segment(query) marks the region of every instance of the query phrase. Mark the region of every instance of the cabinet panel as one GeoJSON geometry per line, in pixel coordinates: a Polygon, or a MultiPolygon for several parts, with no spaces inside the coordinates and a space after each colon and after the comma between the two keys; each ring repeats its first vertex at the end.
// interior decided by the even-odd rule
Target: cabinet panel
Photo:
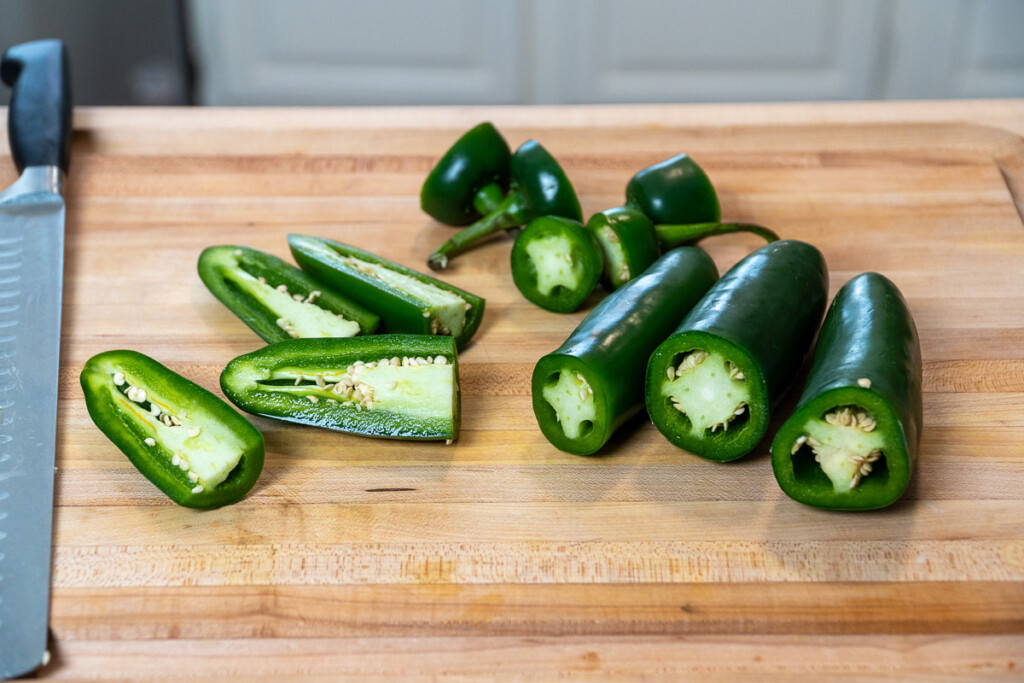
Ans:
{"type": "Polygon", "coordinates": [[[377,0],[373,2],[332,2],[328,0],[223,0],[191,4],[202,76],[201,99],[207,104],[303,104],[510,103],[518,100],[518,57],[521,5],[499,0],[377,0]]]}
{"type": "MultiPolygon", "coordinates": [[[[884,17],[878,1],[795,0],[770,3],[753,0],[708,3],[697,0],[637,0],[627,3],[610,0],[560,0],[562,8],[546,8],[545,21],[558,21],[559,17],[575,16],[580,19],[573,39],[576,55],[574,72],[562,74],[558,85],[548,83],[540,89],[570,102],[717,101],[867,98],[871,94],[884,17]]],[[[566,31],[553,36],[561,41],[574,33],[566,31]]]]}

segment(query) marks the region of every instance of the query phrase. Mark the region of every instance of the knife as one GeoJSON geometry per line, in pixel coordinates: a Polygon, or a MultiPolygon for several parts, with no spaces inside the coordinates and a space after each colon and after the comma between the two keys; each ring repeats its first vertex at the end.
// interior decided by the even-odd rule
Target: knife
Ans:
{"type": "Polygon", "coordinates": [[[59,40],[41,40],[10,47],[0,61],[0,78],[13,89],[8,110],[8,133],[12,156],[21,176],[0,195],[0,678],[26,674],[41,665],[46,657],[51,547],[65,207],[61,192],[69,158],[71,125],[71,100],[66,50],[59,40]]]}

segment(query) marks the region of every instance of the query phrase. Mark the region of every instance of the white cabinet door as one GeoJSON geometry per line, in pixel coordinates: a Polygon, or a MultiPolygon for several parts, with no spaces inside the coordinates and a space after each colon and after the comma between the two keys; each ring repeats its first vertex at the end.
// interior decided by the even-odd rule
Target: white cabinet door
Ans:
{"type": "Polygon", "coordinates": [[[333,2],[329,0],[196,0],[190,4],[200,75],[200,100],[207,104],[301,104],[514,103],[520,99],[518,67],[522,11],[518,3],[499,0],[386,0],[333,2]]]}
{"type": "Polygon", "coordinates": [[[454,104],[822,100],[1024,96],[1024,0],[191,0],[200,76],[200,100],[209,104],[454,104]]]}
{"type": "Polygon", "coordinates": [[[782,3],[759,0],[729,0],[725,3],[694,0],[554,0],[541,4],[541,26],[559,30],[542,30],[540,47],[549,57],[546,69],[537,70],[537,90],[542,100],[560,102],[687,102],[712,101],[862,99],[871,97],[876,86],[878,49],[884,34],[884,17],[879,0],[788,0],[782,3]]]}

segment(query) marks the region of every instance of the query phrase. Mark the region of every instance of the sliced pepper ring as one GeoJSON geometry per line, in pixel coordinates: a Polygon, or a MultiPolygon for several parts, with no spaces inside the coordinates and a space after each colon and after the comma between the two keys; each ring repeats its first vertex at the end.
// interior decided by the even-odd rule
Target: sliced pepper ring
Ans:
{"type": "Polygon", "coordinates": [[[552,216],[544,216],[531,221],[517,237],[511,253],[511,269],[515,285],[528,300],[549,311],[567,313],[574,311],[586,300],[598,282],[603,266],[600,248],[594,236],[576,221],[552,216]]]}
{"type": "Polygon", "coordinates": [[[642,212],[624,207],[616,207],[595,214],[589,219],[586,226],[594,235],[602,249],[604,260],[604,265],[601,281],[602,286],[609,291],[614,291],[644,271],[659,257],[659,247],[655,235],[654,226],[642,212]]]}
{"type": "Polygon", "coordinates": [[[507,143],[491,122],[484,122],[464,133],[441,158],[428,175],[422,187],[420,197],[422,210],[440,222],[452,226],[466,225],[494,210],[508,188],[511,154],[507,143]]]}

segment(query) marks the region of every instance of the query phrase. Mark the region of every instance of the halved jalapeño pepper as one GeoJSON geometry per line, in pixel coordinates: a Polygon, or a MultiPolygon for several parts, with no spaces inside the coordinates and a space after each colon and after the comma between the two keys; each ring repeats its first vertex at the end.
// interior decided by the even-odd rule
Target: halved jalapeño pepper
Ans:
{"type": "Polygon", "coordinates": [[[300,339],[281,342],[231,360],[221,375],[221,387],[230,400],[244,410],[257,415],[362,435],[391,438],[427,440],[453,440],[458,436],[460,405],[456,348],[452,338],[426,335],[378,335],[343,339],[300,339]]]}
{"type": "Polygon", "coordinates": [[[440,222],[455,226],[465,225],[493,211],[501,201],[508,187],[511,153],[505,140],[491,123],[484,122],[463,134],[442,157],[428,175],[421,189],[421,209],[440,222]]]}
{"type": "Polygon", "coordinates": [[[288,240],[294,258],[305,271],[380,315],[384,332],[397,333],[452,335],[460,348],[467,343],[479,327],[485,308],[484,299],[432,277],[392,262],[357,248],[322,238],[300,235],[289,235],[288,240]]]}
{"type": "Polygon", "coordinates": [[[557,161],[541,144],[534,140],[528,140],[517,149],[511,160],[511,190],[494,209],[472,225],[461,230],[434,251],[428,258],[428,266],[435,270],[443,270],[451,257],[468,249],[481,240],[500,231],[521,226],[533,219],[543,216],[559,216],[582,222],[582,211],[577,195],[565,172],[557,161]]]}
{"type": "Polygon", "coordinates": [[[646,404],[653,423],[674,445],[711,460],[726,461],[739,458],[754,448],[768,430],[770,407],[792,381],[802,363],[824,313],[828,283],[827,269],[821,253],[810,244],[789,240],[771,243],[744,258],[725,274],[683,320],[678,329],[655,350],[648,364],[646,380],[646,404]]]}
{"type": "Polygon", "coordinates": [[[589,220],[586,226],[594,235],[602,249],[604,260],[604,266],[601,281],[602,286],[609,291],[613,291],[646,270],[658,258],[659,249],[654,226],[642,212],[624,207],[616,207],[594,214],[589,220]]]}
{"type": "Polygon", "coordinates": [[[206,248],[199,257],[198,272],[205,285],[217,298],[265,341],[272,342],[301,337],[345,337],[372,333],[377,329],[380,319],[375,313],[325,287],[297,268],[270,254],[249,247],[226,245],[206,248]]]}
{"type": "Polygon", "coordinates": [[[874,509],[890,505],[901,497],[909,482],[920,439],[922,420],[922,363],[918,333],[905,301],[893,282],[874,272],[857,276],[840,289],[825,318],[816,349],[814,361],[796,409],[780,429],[772,445],[772,468],[781,487],[792,499],[815,507],[846,510],[874,509]]]}
{"type": "Polygon", "coordinates": [[[583,455],[592,454],[602,447],[621,424],[644,406],[644,373],[649,355],[675,328],[690,309],[716,281],[717,273],[714,262],[704,251],[689,246],[666,253],[639,276],[603,299],[558,349],[540,359],[532,375],[532,402],[538,423],[546,438],[560,450],[583,455]]]}
{"type": "Polygon", "coordinates": [[[103,433],[124,453],[140,472],[176,503],[187,507],[209,509],[237,502],[253,487],[262,470],[264,459],[264,441],[259,431],[227,404],[212,393],[175,373],[151,358],[135,351],[116,350],[98,354],[86,362],[80,378],[90,416],[103,433]]]}
{"type": "Polygon", "coordinates": [[[519,290],[528,300],[549,311],[567,313],[576,310],[592,292],[602,272],[602,257],[596,238],[577,221],[551,216],[545,216],[531,221],[517,237],[511,253],[511,268],[514,282],[519,290]]]}

